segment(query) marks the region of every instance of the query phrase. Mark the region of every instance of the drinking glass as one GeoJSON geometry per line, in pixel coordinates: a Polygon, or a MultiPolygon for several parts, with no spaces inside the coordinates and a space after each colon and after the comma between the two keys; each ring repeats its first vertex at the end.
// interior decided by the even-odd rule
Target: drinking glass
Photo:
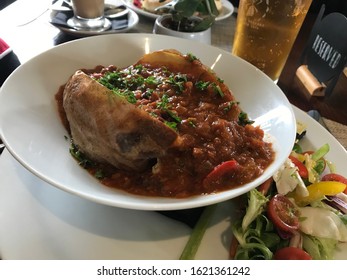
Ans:
{"type": "Polygon", "coordinates": [[[235,36],[233,42],[232,53],[246,60],[261,70],[273,80],[277,81],[281,73],[297,35],[305,18],[311,4],[312,0],[240,0],[238,11],[235,36]]]}
{"type": "Polygon", "coordinates": [[[104,31],[110,28],[111,24],[109,20],[104,17],[104,9],[105,5],[104,0],[72,0],[72,5],[74,16],[67,22],[69,26],[78,30],[104,31]]]}

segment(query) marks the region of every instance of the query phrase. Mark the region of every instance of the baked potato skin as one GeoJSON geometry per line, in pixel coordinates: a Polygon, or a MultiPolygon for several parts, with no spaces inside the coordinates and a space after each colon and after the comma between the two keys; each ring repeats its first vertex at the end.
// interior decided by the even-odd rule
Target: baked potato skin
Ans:
{"type": "Polygon", "coordinates": [[[63,105],[69,124],[72,138],[75,145],[90,159],[100,162],[108,163],[120,169],[135,170],[142,170],[146,168],[149,160],[163,155],[166,149],[173,144],[177,137],[177,133],[162,123],[149,115],[129,102],[124,98],[114,94],[108,89],[81,71],[77,71],[66,84],[63,95],[63,105]]]}

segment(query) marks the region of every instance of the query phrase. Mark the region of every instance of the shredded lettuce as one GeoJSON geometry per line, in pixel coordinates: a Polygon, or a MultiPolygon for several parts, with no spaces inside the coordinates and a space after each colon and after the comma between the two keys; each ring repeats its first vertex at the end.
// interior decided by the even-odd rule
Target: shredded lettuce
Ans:
{"type": "Polygon", "coordinates": [[[328,260],[333,259],[334,253],[335,250],[338,242],[336,240],[327,238],[321,238],[304,234],[303,237],[303,249],[308,252],[313,259],[318,260],[328,260]]]}
{"type": "Polygon", "coordinates": [[[282,241],[278,235],[274,230],[273,224],[267,219],[265,215],[261,214],[256,217],[256,218],[249,226],[244,232],[242,229],[241,220],[234,224],[233,223],[232,230],[235,238],[238,240],[239,244],[237,251],[235,255],[235,259],[250,260],[260,259],[264,259],[269,260],[273,258],[273,251],[281,245],[282,241]]]}
{"type": "Polygon", "coordinates": [[[252,189],[248,194],[248,204],[245,216],[244,217],[242,223],[242,230],[245,231],[249,225],[250,224],[255,220],[258,215],[262,213],[268,201],[268,198],[267,198],[257,190],[256,189],[252,189]]]}
{"type": "Polygon", "coordinates": [[[273,258],[273,253],[278,248],[284,246],[283,243],[287,244],[288,241],[283,241],[278,235],[271,221],[266,216],[264,212],[268,200],[269,199],[257,190],[253,189],[248,194],[248,206],[244,217],[232,225],[233,236],[236,238],[239,244],[235,257],[235,259],[248,259],[246,260],[265,259],[269,260],[273,258]]]}
{"type": "Polygon", "coordinates": [[[338,215],[332,211],[328,209],[324,208],[306,207],[300,207],[301,216],[304,218],[300,222],[300,229],[303,233],[317,237],[332,239],[338,241],[347,242],[347,228],[343,221],[343,215],[338,215]]]}
{"type": "Polygon", "coordinates": [[[235,259],[242,260],[257,260],[261,259],[266,260],[271,260],[273,256],[273,253],[267,247],[262,244],[258,243],[246,243],[244,247],[237,251],[236,256],[235,254],[235,259]]]}
{"type": "Polygon", "coordinates": [[[347,215],[341,215],[340,218],[344,225],[345,224],[347,227],[347,215]]]}

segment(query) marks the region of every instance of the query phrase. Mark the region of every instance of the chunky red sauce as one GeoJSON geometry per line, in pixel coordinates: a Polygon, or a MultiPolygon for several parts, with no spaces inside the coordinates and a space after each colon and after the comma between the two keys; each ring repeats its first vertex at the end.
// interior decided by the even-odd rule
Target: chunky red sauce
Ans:
{"type": "MultiPolygon", "coordinates": [[[[187,74],[172,72],[165,67],[152,69],[150,65],[133,65],[123,69],[118,69],[114,66],[104,67],[99,66],[92,70],[83,70],[89,75],[111,89],[126,97],[128,101],[140,107],[154,117],[159,119],[176,131],[180,137],[180,145],[170,148],[163,157],[153,160],[153,165],[143,172],[117,170],[109,166],[94,165],[86,168],[93,174],[98,174],[102,170],[102,177],[100,181],[107,186],[122,189],[131,193],[149,196],[157,196],[181,198],[191,196],[217,192],[239,186],[249,182],[261,175],[275,157],[271,144],[263,141],[264,132],[258,127],[254,127],[247,123],[247,118],[224,83],[216,77],[205,80],[191,73],[187,74]],[[214,170],[212,180],[204,179],[214,170]],[[220,177],[216,180],[215,174],[220,177]],[[235,164],[222,164],[226,162],[235,164]]],[[[68,129],[61,101],[64,87],[62,87],[56,96],[62,118],[68,129]]]]}

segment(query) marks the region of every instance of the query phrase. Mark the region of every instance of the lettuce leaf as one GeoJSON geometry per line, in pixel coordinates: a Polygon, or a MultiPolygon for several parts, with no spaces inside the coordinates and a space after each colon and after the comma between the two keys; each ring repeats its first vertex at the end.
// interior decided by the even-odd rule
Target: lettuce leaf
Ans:
{"type": "Polygon", "coordinates": [[[268,198],[266,197],[256,189],[252,189],[248,194],[248,204],[247,208],[246,213],[242,221],[242,230],[245,231],[248,227],[257,217],[259,215],[263,212],[267,202],[268,202],[268,198]]]}
{"type": "Polygon", "coordinates": [[[307,251],[311,256],[314,260],[329,260],[333,259],[334,253],[338,242],[336,240],[327,238],[321,238],[303,234],[303,249],[307,251]]]}

